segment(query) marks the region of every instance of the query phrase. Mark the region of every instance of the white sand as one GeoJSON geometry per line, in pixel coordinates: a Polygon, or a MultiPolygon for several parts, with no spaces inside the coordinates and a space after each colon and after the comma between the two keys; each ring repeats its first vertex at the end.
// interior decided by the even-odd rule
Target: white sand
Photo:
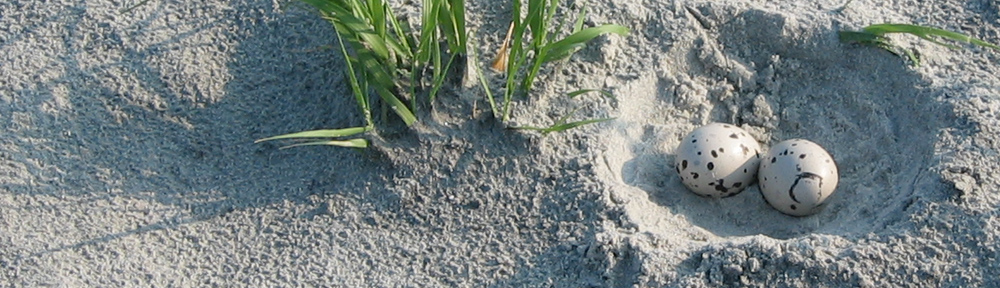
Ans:
{"type": "MultiPolygon", "coordinates": [[[[0,286],[132,287],[253,286],[420,287],[715,287],[722,285],[813,287],[970,287],[1000,285],[1000,52],[981,49],[950,50],[912,37],[895,37],[901,45],[918,48],[925,64],[914,69],[886,51],[838,43],[836,31],[885,22],[916,23],[960,31],[995,43],[1000,42],[1000,4],[995,1],[854,1],[844,9],[832,1],[590,1],[587,24],[619,23],[634,29],[629,37],[602,37],[565,64],[547,67],[530,99],[518,101],[511,125],[544,125],[580,106],[579,117],[618,117],[615,121],[546,136],[504,129],[489,116],[477,86],[442,93],[433,113],[411,129],[387,129],[373,139],[378,147],[359,153],[348,149],[316,147],[278,151],[277,144],[251,144],[254,139],[293,131],[356,126],[362,122],[344,81],[332,27],[299,5],[286,9],[270,1],[204,2],[155,0],[129,14],[116,13],[131,1],[11,1],[0,4],[0,246],[0,286]],[[826,147],[838,162],[843,179],[824,212],[804,219],[786,216],[767,206],[755,185],[734,198],[700,198],[685,190],[672,170],[673,149],[684,134],[707,122],[739,123],[766,146],[788,138],[807,138],[826,147]],[[605,88],[617,94],[616,100],[589,95],[571,101],[561,94],[581,88],[605,88]]],[[[471,1],[468,19],[485,65],[504,34],[510,12],[505,1],[471,1]]]]}

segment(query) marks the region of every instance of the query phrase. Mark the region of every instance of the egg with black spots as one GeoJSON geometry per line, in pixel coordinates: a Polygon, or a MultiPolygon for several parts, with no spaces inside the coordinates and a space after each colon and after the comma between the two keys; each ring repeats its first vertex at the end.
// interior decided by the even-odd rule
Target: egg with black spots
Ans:
{"type": "Polygon", "coordinates": [[[698,195],[717,198],[729,197],[738,194],[755,181],[760,159],[760,146],[757,141],[744,130],[734,125],[721,123],[712,123],[696,129],[685,136],[675,151],[675,171],[679,176],[683,184],[691,191],[698,195]]]}
{"type": "Polygon", "coordinates": [[[820,212],[827,199],[834,193],[839,181],[838,169],[832,156],[821,146],[808,140],[800,139],[792,139],[776,143],[762,159],[759,170],[758,180],[761,192],[766,201],[773,207],[783,213],[794,216],[807,216],[820,212]]]}

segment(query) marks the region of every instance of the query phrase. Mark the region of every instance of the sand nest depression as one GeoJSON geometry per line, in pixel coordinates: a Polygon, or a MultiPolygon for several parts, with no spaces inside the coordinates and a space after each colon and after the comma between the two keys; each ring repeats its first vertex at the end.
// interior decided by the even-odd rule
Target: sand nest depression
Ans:
{"type": "MultiPolygon", "coordinates": [[[[0,5],[0,122],[0,284],[14,286],[129,286],[540,287],[702,287],[732,286],[849,287],[974,287],[1000,284],[1000,170],[1000,53],[978,48],[952,50],[910,37],[893,38],[903,46],[916,48],[924,61],[918,68],[883,50],[837,42],[837,32],[879,23],[912,23],[949,29],[1000,43],[1000,6],[994,1],[868,1],[799,3],[795,1],[566,1],[565,7],[588,7],[586,25],[613,23],[631,28],[628,37],[603,36],[563,64],[545,68],[531,97],[516,101],[511,125],[543,126],[577,108],[579,117],[616,117],[612,121],[547,135],[508,129],[491,117],[479,86],[450,87],[414,127],[371,134],[374,147],[363,151],[325,147],[279,150],[275,144],[252,144],[254,139],[301,130],[357,126],[362,123],[345,81],[332,27],[302,5],[256,1],[196,3],[154,0],[130,13],[120,14],[121,2],[63,2],[9,1],[0,5]],[[672,168],[677,142],[691,130],[711,122],[733,123],[747,130],[763,147],[795,137],[823,144],[839,165],[841,182],[822,213],[807,217],[789,217],[769,207],[755,185],[732,198],[702,198],[686,190],[672,168]],[[572,101],[563,94],[584,87],[611,91],[615,98],[586,95],[572,101]]],[[[488,64],[508,25],[509,1],[470,1],[467,15],[474,44],[485,52],[476,60],[488,64]]],[[[420,3],[398,2],[403,15],[420,3]]]]}

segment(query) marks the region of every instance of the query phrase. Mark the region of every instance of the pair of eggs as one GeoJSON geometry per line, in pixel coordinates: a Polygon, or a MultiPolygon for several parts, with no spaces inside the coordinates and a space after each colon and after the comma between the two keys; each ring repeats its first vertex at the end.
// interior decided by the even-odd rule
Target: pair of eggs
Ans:
{"type": "Polygon", "coordinates": [[[839,180],[838,170],[835,162],[829,153],[816,143],[802,139],[792,139],[777,143],[763,156],[757,141],[742,129],[731,124],[713,123],[694,130],[683,138],[676,150],[675,169],[685,186],[698,195],[719,198],[734,196],[742,191],[756,180],[765,199],[772,207],[786,214],[797,216],[806,216],[819,212],[827,198],[834,192],[839,180]]]}

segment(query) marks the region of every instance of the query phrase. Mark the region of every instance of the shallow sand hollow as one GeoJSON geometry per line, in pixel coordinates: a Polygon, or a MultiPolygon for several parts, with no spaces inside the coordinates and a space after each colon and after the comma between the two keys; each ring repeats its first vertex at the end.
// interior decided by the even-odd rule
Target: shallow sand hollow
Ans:
{"type": "MultiPolygon", "coordinates": [[[[612,121],[545,136],[505,129],[490,117],[480,89],[473,84],[450,87],[412,129],[388,127],[371,137],[376,147],[361,152],[325,146],[277,151],[278,144],[251,144],[254,139],[300,130],[356,126],[362,123],[344,79],[332,27],[301,5],[258,1],[195,3],[154,0],[130,13],[118,14],[124,3],[11,1],[0,5],[0,165],[0,282],[13,286],[192,286],[481,287],[701,287],[736,286],[845,287],[973,287],[1000,284],[1000,175],[996,163],[1000,163],[1000,52],[974,48],[952,50],[910,37],[893,37],[901,45],[918,49],[924,65],[914,68],[883,50],[839,43],[835,32],[883,22],[913,23],[955,30],[995,43],[1000,42],[1000,6],[994,1],[883,2],[869,1],[799,3],[795,1],[656,1],[566,2],[566,7],[588,6],[587,25],[617,23],[633,29],[629,37],[603,36],[566,63],[546,67],[531,98],[517,100],[511,125],[542,126],[579,107],[578,117],[617,117],[612,121]],[[733,198],[705,199],[686,190],[672,169],[675,148],[683,135],[710,121],[739,124],[765,147],[788,138],[805,138],[824,146],[838,163],[841,177],[837,191],[820,214],[801,218],[787,216],[767,206],[755,184],[733,198]],[[615,93],[615,98],[587,95],[569,100],[565,92],[596,87],[615,93]]],[[[510,3],[484,0],[468,3],[468,22],[483,65],[488,64],[507,27],[510,3]]],[[[399,3],[400,16],[418,15],[413,3],[399,3]]]]}
{"type": "MultiPolygon", "coordinates": [[[[759,9],[748,9],[733,17],[719,19],[718,33],[706,31],[690,40],[691,46],[677,46],[666,54],[675,59],[692,54],[691,62],[680,65],[667,63],[655,70],[673,71],[658,77],[646,77],[625,84],[624,88],[650,97],[629,97],[625,106],[644,107],[624,115],[621,124],[624,143],[612,145],[607,155],[612,171],[621,171],[622,192],[653,203],[636,205],[636,214],[650,214],[650,230],[676,231],[692,225],[700,227],[717,236],[742,236],[762,234],[778,238],[790,238],[816,233],[846,236],[867,234],[898,220],[918,198],[942,200],[952,193],[932,170],[937,163],[934,158],[937,131],[954,118],[948,104],[936,98],[943,92],[922,85],[918,76],[895,59],[844,47],[837,42],[831,20],[804,23],[795,16],[759,9]],[[672,165],[673,150],[683,135],[702,122],[721,121],[744,124],[766,147],[785,139],[804,138],[823,144],[836,159],[844,178],[823,214],[805,218],[787,217],[768,207],[756,185],[732,199],[708,200],[687,193],[674,173],[666,173],[672,165]],[[703,101],[684,107],[685,97],[704,97],[703,101]],[[678,220],[678,226],[652,224],[678,220]],[[658,87],[658,94],[642,90],[646,87],[658,87]],[[922,121],[913,121],[913,115],[926,114],[922,121]],[[758,45],[754,43],[781,43],[785,45],[758,45]],[[725,77],[740,73],[735,79],[725,77]]],[[[718,9],[706,5],[701,10],[716,14],[718,9]]],[[[702,29],[697,22],[688,21],[692,30],[702,29]]]]}

